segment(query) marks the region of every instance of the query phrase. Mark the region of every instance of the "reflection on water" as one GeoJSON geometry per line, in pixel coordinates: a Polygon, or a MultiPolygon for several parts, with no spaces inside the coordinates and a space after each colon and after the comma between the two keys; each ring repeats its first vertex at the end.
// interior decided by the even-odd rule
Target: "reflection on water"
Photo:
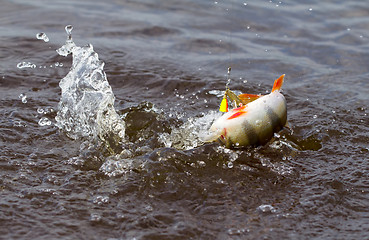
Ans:
{"type": "MultiPolygon", "coordinates": [[[[5,2],[1,6],[0,80],[1,102],[0,215],[1,233],[4,238],[38,239],[42,238],[103,239],[289,239],[313,238],[332,239],[364,239],[368,234],[367,155],[369,151],[368,96],[368,5],[362,1],[331,3],[320,2],[236,1],[106,1],[72,2],[19,1],[5,2]],[[256,94],[264,94],[274,76],[285,72],[284,94],[287,100],[289,121],[293,131],[283,130],[264,146],[239,150],[227,149],[216,144],[203,144],[198,137],[202,129],[206,129],[218,115],[217,111],[226,79],[226,69],[230,64],[232,68],[230,87],[239,91],[256,94]],[[116,141],[95,128],[98,113],[91,109],[110,109],[109,115],[117,120],[122,140],[116,141]],[[73,47],[64,48],[65,58],[54,51],[66,45],[63,27],[68,24],[74,25],[73,47]],[[97,141],[91,140],[100,137],[110,143],[113,154],[97,141]],[[84,116],[81,106],[92,107],[86,110],[95,117],[84,116]],[[72,78],[87,84],[73,85],[72,78]],[[103,83],[95,87],[93,79],[103,83]],[[77,91],[81,86],[88,94],[77,91]],[[94,92],[100,92],[98,102],[94,92]],[[67,105],[68,114],[61,109],[67,105]],[[88,125],[90,129],[77,129],[88,125]]],[[[102,132],[115,127],[108,120],[102,132]]]]}

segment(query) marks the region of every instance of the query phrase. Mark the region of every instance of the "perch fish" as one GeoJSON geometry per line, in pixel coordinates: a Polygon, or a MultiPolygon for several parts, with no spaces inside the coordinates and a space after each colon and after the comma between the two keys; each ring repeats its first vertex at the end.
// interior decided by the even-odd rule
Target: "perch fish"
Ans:
{"type": "Polygon", "coordinates": [[[215,121],[209,129],[208,134],[205,138],[205,141],[209,142],[213,142],[217,141],[228,148],[237,147],[244,147],[252,145],[261,145],[266,143],[273,137],[275,133],[281,130],[287,123],[287,109],[285,97],[280,92],[285,74],[275,80],[271,93],[266,95],[242,94],[238,96],[228,89],[226,91],[220,107],[220,111],[227,112],[215,121]],[[228,111],[228,98],[235,107],[228,111]]]}

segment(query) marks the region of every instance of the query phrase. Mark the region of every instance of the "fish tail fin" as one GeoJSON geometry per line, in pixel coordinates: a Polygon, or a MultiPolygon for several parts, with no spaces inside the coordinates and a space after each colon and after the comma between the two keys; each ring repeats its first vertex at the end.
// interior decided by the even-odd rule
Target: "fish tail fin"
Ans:
{"type": "Polygon", "coordinates": [[[276,91],[280,91],[281,88],[283,84],[285,74],[281,75],[278,79],[275,80],[273,87],[272,92],[276,91]]]}

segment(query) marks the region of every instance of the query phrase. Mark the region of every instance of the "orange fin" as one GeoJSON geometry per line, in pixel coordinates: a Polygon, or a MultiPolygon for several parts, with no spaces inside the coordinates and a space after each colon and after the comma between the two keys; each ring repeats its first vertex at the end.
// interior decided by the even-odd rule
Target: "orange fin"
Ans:
{"type": "Polygon", "coordinates": [[[261,97],[263,95],[247,94],[241,94],[238,96],[241,101],[243,105],[245,105],[261,97]]]}
{"type": "Polygon", "coordinates": [[[280,91],[281,87],[282,87],[285,74],[281,75],[278,79],[275,80],[273,87],[272,92],[276,91],[280,91]]]}
{"type": "Polygon", "coordinates": [[[246,113],[245,111],[239,111],[235,113],[231,116],[227,118],[228,120],[236,118],[246,113]]]}
{"type": "Polygon", "coordinates": [[[245,106],[241,106],[241,107],[236,108],[231,111],[236,112],[233,115],[227,118],[228,120],[236,118],[248,112],[246,111],[245,107],[246,108],[245,106]]]}

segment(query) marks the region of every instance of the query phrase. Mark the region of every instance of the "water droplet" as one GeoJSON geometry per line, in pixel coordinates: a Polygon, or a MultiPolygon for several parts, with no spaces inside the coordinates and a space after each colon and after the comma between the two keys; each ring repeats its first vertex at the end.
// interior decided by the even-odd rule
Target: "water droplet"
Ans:
{"type": "Polygon", "coordinates": [[[14,121],[13,124],[14,127],[27,127],[27,126],[24,122],[20,121],[14,121]]]}
{"type": "Polygon", "coordinates": [[[71,126],[69,124],[65,124],[64,126],[66,131],[69,132],[71,131],[71,126]]]}
{"type": "Polygon", "coordinates": [[[27,103],[27,96],[24,94],[20,94],[19,97],[21,99],[22,103],[27,103]]]}
{"type": "Polygon", "coordinates": [[[317,115],[313,115],[313,118],[316,119],[317,117],[317,115]]]}
{"type": "Polygon", "coordinates": [[[206,165],[207,164],[203,161],[198,161],[198,165],[201,167],[205,167],[206,165]]]}
{"type": "Polygon", "coordinates": [[[153,207],[151,205],[147,205],[145,208],[145,210],[149,211],[150,212],[154,211],[153,210],[153,207]]]}
{"type": "Polygon", "coordinates": [[[222,179],[220,177],[217,181],[216,179],[216,183],[220,184],[224,184],[226,182],[222,179]]]}
{"type": "Polygon", "coordinates": [[[233,168],[234,164],[233,166],[233,162],[228,162],[227,167],[229,168],[233,168]]]}
{"type": "Polygon", "coordinates": [[[335,110],[332,110],[332,113],[335,114],[336,113],[335,110]]]}
{"type": "Polygon", "coordinates": [[[311,11],[314,9],[310,8],[307,10],[311,11]]]}
{"type": "Polygon", "coordinates": [[[214,4],[218,4],[217,0],[216,2],[215,0],[214,4]]]}
{"type": "Polygon", "coordinates": [[[73,31],[73,26],[71,25],[67,25],[65,28],[66,33],[69,35],[71,35],[72,29],[73,31]]]}
{"type": "Polygon", "coordinates": [[[48,39],[47,35],[43,32],[36,34],[36,38],[40,40],[43,40],[45,42],[49,42],[49,37],[48,39]]]}
{"type": "Polygon", "coordinates": [[[101,215],[100,215],[96,213],[92,213],[90,216],[90,221],[94,222],[98,222],[101,221],[102,218],[101,215]]]}
{"type": "Polygon", "coordinates": [[[45,109],[39,108],[37,109],[37,113],[42,114],[44,114],[45,111],[43,110],[45,109]]]}
{"type": "Polygon", "coordinates": [[[24,68],[36,68],[36,65],[31,63],[32,62],[21,62],[17,64],[17,68],[21,69],[24,68]]]}
{"type": "Polygon", "coordinates": [[[109,202],[109,197],[107,196],[103,196],[99,195],[97,196],[93,199],[93,203],[98,204],[98,205],[105,204],[109,202]]]}
{"type": "Polygon", "coordinates": [[[350,31],[352,29],[348,28],[347,27],[347,31],[350,31]]]}
{"type": "Polygon", "coordinates": [[[261,205],[256,209],[264,213],[272,213],[276,212],[276,210],[273,206],[269,205],[261,205]]]}
{"type": "Polygon", "coordinates": [[[42,117],[39,121],[38,124],[41,126],[50,126],[51,125],[51,121],[46,117],[42,117]]]}
{"type": "Polygon", "coordinates": [[[247,3],[243,3],[244,7],[245,6],[249,5],[247,3]]]}

